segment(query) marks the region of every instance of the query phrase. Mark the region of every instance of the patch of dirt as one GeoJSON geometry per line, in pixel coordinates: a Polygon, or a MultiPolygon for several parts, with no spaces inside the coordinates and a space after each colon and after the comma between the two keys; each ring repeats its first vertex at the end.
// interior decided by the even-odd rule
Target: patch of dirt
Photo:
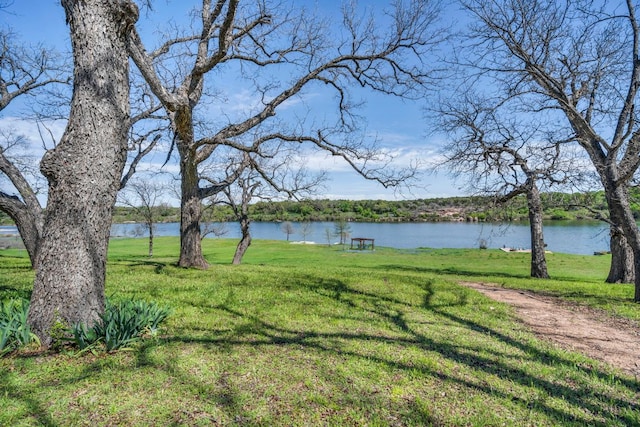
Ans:
{"type": "Polygon", "coordinates": [[[539,337],[555,343],[563,349],[576,351],[598,360],[603,361],[635,377],[640,377],[640,325],[634,322],[622,319],[614,318],[601,311],[575,304],[552,297],[539,295],[531,292],[504,288],[496,285],[472,282],[460,282],[461,285],[474,289],[497,301],[507,303],[514,307],[519,319],[539,337]]]}

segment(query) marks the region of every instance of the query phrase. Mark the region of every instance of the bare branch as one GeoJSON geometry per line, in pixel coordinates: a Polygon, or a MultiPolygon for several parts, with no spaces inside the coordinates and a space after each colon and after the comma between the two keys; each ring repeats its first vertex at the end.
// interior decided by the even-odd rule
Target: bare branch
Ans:
{"type": "MultiPolygon", "coordinates": [[[[120,189],[125,188],[128,182],[135,173],[138,165],[143,158],[153,150],[163,135],[157,134],[150,143],[145,146],[143,145],[149,135],[145,135],[133,141],[129,150],[137,150],[136,154],[131,162],[127,171],[121,179],[120,185],[120,189]]],[[[155,133],[154,129],[151,133],[155,133]]]]}
{"type": "Polygon", "coordinates": [[[65,84],[69,83],[69,76],[58,69],[57,59],[53,53],[41,47],[31,47],[22,45],[15,40],[12,34],[2,31],[0,35],[0,111],[4,109],[17,97],[56,83],[65,84]]]}
{"type": "MultiPolygon", "coordinates": [[[[16,162],[12,161],[6,156],[5,150],[0,144],[0,170],[11,182],[18,192],[26,208],[35,212],[40,212],[42,208],[32,187],[20,169],[16,166],[16,162]]],[[[10,144],[15,144],[22,140],[21,136],[4,135],[5,138],[14,138],[14,141],[10,144]]]]}

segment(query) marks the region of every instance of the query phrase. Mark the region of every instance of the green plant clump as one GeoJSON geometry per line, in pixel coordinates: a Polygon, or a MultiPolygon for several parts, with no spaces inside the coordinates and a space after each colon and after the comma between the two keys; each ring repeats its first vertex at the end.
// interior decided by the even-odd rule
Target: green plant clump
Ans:
{"type": "Polygon", "coordinates": [[[0,301],[0,356],[16,349],[32,343],[38,343],[38,339],[36,335],[31,332],[27,321],[29,301],[22,299],[11,299],[0,301]]]}
{"type": "Polygon", "coordinates": [[[126,347],[148,334],[156,335],[159,325],[170,315],[170,308],[162,307],[154,303],[149,303],[145,301],[125,300],[114,304],[108,300],[105,309],[98,322],[90,328],[83,324],[76,324],[72,329],[74,341],[78,347],[82,350],[101,342],[108,352],[126,347]]]}

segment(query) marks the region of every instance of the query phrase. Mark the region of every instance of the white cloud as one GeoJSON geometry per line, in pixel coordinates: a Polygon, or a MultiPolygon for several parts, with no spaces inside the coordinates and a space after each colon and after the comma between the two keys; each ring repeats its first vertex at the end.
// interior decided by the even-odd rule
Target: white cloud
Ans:
{"type": "Polygon", "coordinates": [[[42,151],[43,143],[48,148],[52,148],[60,139],[66,127],[66,121],[60,120],[56,120],[44,121],[39,123],[33,120],[28,120],[17,117],[8,116],[0,118],[0,129],[7,131],[12,131],[16,134],[24,136],[35,150],[36,146],[42,151]]]}
{"type": "Polygon", "coordinates": [[[456,187],[453,181],[442,177],[430,176],[423,177],[421,181],[412,183],[410,187],[396,188],[384,188],[380,183],[366,179],[352,171],[336,173],[331,175],[331,180],[325,184],[325,190],[316,195],[316,198],[339,199],[362,200],[380,199],[381,200],[399,200],[423,198],[449,197],[462,195],[463,193],[460,189],[456,187]]]}
{"type": "MultiPolygon", "coordinates": [[[[216,110],[216,114],[227,117],[232,121],[236,121],[245,119],[251,115],[257,113],[263,109],[266,103],[271,101],[274,97],[266,97],[264,100],[261,95],[257,92],[246,89],[240,89],[236,91],[223,93],[222,97],[224,101],[216,105],[214,104],[213,110],[216,110]]],[[[299,94],[286,100],[278,107],[277,112],[281,113],[297,106],[301,104],[309,102],[319,94],[309,93],[304,94],[299,94]]]]}
{"type": "Polygon", "coordinates": [[[226,94],[227,101],[223,104],[219,106],[221,111],[225,114],[233,113],[236,114],[248,115],[252,112],[257,112],[264,106],[260,98],[254,95],[256,94],[248,90],[241,90],[230,94],[226,94]]]}
{"type": "MultiPolygon", "coordinates": [[[[441,161],[441,156],[431,147],[425,145],[423,146],[397,146],[384,148],[380,149],[383,156],[392,159],[390,166],[396,168],[405,168],[417,166],[422,169],[427,169],[441,161]]],[[[306,153],[307,168],[312,171],[319,171],[323,170],[331,173],[338,172],[352,171],[351,166],[342,158],[338,156],[333,156],[327,152],[319,151],[306,153]]],[[[371,162],[372,166],[382,165],[386,161],[382,160],[379,162],[371,162]]]]}

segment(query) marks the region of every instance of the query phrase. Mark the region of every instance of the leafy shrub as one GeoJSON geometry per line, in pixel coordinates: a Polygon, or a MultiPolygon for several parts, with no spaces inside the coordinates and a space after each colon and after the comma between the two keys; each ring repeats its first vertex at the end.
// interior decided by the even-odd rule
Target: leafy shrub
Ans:
{"type": "Polygon", "coordinates": [[[103,343],[107,351],[111,351],[125,347],[139,340],[146,334],[156,335],[159,325],[170,315],[170,309],[156,304],[143,301],[125,300],[117,303],[113,303],[107,300],[105,311],[98,322],[90,328],[83,324],[77,324],[72,329],[73,338],[76,344],[81,350],[89,347],[99,342],[103,343]]]}
{"type": "Polygon", "coordinates": [[[27,321],[29,301],[24,299],[9,299],[11,300],[0,301],[0,356],[21,347],[25,346],[31,343],[39,343],[37,336],[31,332],[27,321]]]}

